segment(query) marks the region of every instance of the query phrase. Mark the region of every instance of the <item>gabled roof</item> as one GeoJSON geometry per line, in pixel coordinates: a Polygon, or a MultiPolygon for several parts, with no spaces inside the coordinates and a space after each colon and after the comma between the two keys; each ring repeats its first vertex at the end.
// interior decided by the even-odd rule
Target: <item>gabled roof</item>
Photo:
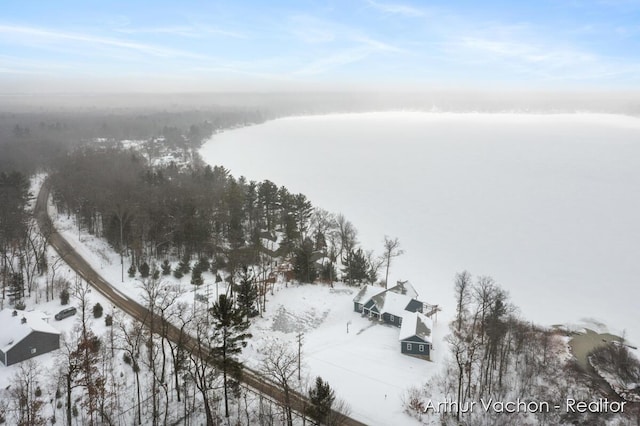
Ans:
{"type": "Polygon", "coordinates": [[[406,309],[412,299],[412,297],[389,291],[385,291],[380,294],[378,294],[371,298],[373,302],[378,309],[380,313],[387,313],[398,317],[402,317],[407,313],[406,309]]]}
{"type": "Polygon", "coordinates": [[[414,299],[417,299],[418,294],[414,287],[407,281],[397,281],[396,285],[388,289],[388,291],[404,295],[407,295],[414,299]]]}
{"type": "Polygon", "coordinates": [[[419,312],[414,312],[412,313],[407,313],[403,317],[399,338],[400,341],[405,340],[414,336],[415,336],[426,342],[428,342],[431,335],[431,329],[432,327],[431,320],[419,312]]]}
{"type": "Polygon", "coordinates": [[[16,316],[13,315],[14,309],[5,309],[0,312],[0,345],[0,349],[5,353],[34,331],[53,334],[59,334],[61,333],[45,321],[48,317],[45,313],[38,311],[18,311],[16,316]]]}
{"type": "Polygon", "coordinates": [[[352,302],[365,304],[367,302],[373,297],[385,291],[385,288],[368,285],[365,285],[358,293],[354,298],[352,302]]]}

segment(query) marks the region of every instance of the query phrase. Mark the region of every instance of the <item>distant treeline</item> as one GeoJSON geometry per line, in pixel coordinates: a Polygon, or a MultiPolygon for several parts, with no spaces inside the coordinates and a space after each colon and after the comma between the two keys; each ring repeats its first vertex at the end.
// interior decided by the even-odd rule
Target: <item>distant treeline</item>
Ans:
{"type": "Polygon", "coordinates": [[[264,115],[260,110],[249,108],[211,108],[199,110],[168,111],[120,110],[67,110],[60,112],[44,112],[0,113],[0,172],[19,171],[28,175],[39,169],[47,168],[51,161],[64,155],[69,149],[77,147],[99,138],[111,139],[118,141],[128,139],[144,140],[156,137],[164,137],[169,144],[197,146],[213,133],[223,129],[264,121],[264,115]]]}
{"type": "MultiPolygon", "coordinates": [[[[130,257],[134,269],[144,263],[179,257],[183,260],[205,258],[232,273],[243,265],[263,265],[262,272],[285,259],[291,259],[296,277],[309,282],[319,277],[330,282],[338,277],[335,268],[338,261],[342,264],[343,278],[351,284],[376,280],[380,262],[358,247],[355,227],[341,215],[334,215],[321,209],[314,209],[303,194],[294,194],[270,181],[249,182],[242,177],[234,179],[224,167],[205,167],[196,152],[197,148],[214,133],[230,128],[262,122],[275,116],[267,109],[233,106],[223,106],[190,110],[126,109],[61,109],[53,112],[29,110],[18,113],[0,113],[0,172],[6,177],[15,172],[22,181],[37,171],[48,171],[53,185],[54,198],[59,210],[75,216],[80,227],[107,240],[113,247],[130,257]],[[156,142],[144,144],[144,151],[126,150],[119,142],[126,139],[156,142]],[[150,156],[179,156],[182,161],[151,166],[150,156]]],[[[0,187],[2,197],[11,197],[12,184],[0,187]]],[[[22,237],[7,235],[6,245],[26,240],[22,237]]],[[[3,219],[2,226],[10,227],[13,220],[3,219]]],[[[19,199],[17,203],[26,206],[26,199],[19,199]]]]}

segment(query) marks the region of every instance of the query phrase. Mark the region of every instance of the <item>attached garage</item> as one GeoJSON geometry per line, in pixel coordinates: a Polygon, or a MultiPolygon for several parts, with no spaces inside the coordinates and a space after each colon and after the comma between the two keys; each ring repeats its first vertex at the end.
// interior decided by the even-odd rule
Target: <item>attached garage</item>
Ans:
{"type": "Polygon", "coordinates": [[[421,357],[426,359],[430,359],[430,353],[432,348],[431,343],[431,322],[429,318],[417,312],[404,315],[399,338],[401,345],[401,353],[409,355],[421,357]]]}

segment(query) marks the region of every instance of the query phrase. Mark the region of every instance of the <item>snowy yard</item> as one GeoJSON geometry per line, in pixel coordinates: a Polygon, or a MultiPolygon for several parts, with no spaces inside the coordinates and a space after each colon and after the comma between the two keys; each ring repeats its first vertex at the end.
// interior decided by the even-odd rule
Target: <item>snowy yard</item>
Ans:
{"type": "Polygon", "coordinates": [[[286,287],[280,285],[267,304],[267,312],[264,318],[257,319],[250,329],[254,336],[244,354],[248,363],[258,367],[259,351],[268,340],[277,338],[290,343],[291,347],[297,349],[297,332],[303,332],[302,358],[304,375],[311,381],[319,375],[334,387],[338,396],[349,402],[353,417],[371,425],[382,425],[397,424],[401,418],[403,424],[412,424],[412,419],[402,413],[401,396],[409,386],[425,384],[441,368],[442,356],[446,351],[442,338],[447,329],[446,324],[434,325],[432,361],[427,361],[400,354],[399,328],[369,320],[353,310],[353,299],[358,289],[338,284],[334,288],[318,284],[303,284],[286,287]]]}

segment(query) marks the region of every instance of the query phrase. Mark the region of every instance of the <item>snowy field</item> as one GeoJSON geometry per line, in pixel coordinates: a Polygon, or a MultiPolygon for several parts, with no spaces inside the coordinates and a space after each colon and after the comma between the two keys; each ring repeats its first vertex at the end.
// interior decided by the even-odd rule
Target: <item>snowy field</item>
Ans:
{"type": "Polygon", "coordinates": [[[640,319],[637,314],[637,302],[640,298],[640,245],[636,242],[640,231],[640,198],[636,196],[640,183],[640,118],[599,114],[469,114],[400,112],[351,114],[287,118],[218,134],[202,148],[201,154],[207,163],[226,166],[234,175],[256,180],[267,179],[308,196],[315,206],[342,213],[357,226],[363,247],[381,252],[383,235],[398,236],[406,253],[392,265],[390,280],[410,279],[426,302],[443,305],[441,324],[453,314],[453,280],[455,273],[466,269],[475,275],[490,275],[507,290],[525,318],[547,326],[560,323],[625,333],[631,343],[640,344],[640,319]]]}
{"type": "Polygon", "coordinates": [[[399,328],[370,321],[354,311],[352,300],[358,290],[338,283],[333,289],[325,285],[304,284],[281,287],[268,299],[266,318],[256,318],[251,330],[253,337],[244,353],[247,362],[257,368],[261,349],[270,340],[277,339],[289,343],[292,348],[297,349],[296,335],[303,332],[302,360],[303,382],[312,383],[318,375],[331,384],[337,396],[349,402],[352,417],[371,425],[412,424],[418,422],[402,412],[402,396],[409,386],[421,386],[442,368],[441,358],[445,352],[442,331],[448,328],[442,323],[435,324],[432,335],[434,348],[431,362],[400,354],[399,328]]]}

